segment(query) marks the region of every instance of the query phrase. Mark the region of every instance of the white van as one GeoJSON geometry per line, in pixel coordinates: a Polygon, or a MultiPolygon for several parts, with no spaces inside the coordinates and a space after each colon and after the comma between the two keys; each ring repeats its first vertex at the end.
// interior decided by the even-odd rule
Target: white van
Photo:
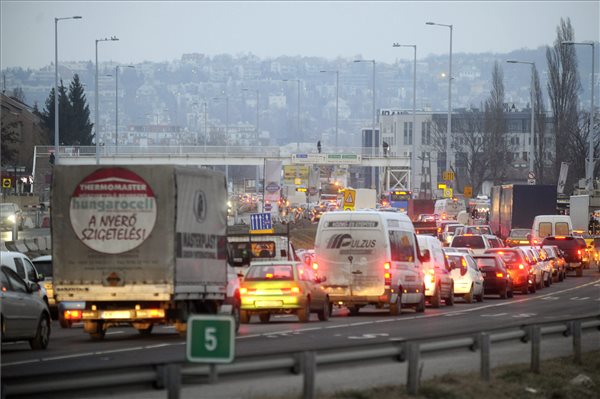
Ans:
{"type": "Polygon", "coordinates": [[[434,209],[434,214],[438,215],[440,219],[456,220],[458,215],[462,211],[466,211],[464,200],[456,198],[446,198],[444,199],[440,199],[435,202],[434,209]]]}
{"type": "Polygon", "coordinates": [[[425,310],[425,290],[422,263],[430,259],[429,251],[420,252],[412,223],[407,215],[401,213],[372,211],[363,211],[327,212],[320,219],[315,238],[315,261],[313,266],[321,277],[326,279],[322,285],[329,295],[332,304],[348,307],[352,315],[358,313],[361,307],[368,305],[379,307],[388,306],[392,315],[400,314],[403,305],[414,306],[419,313],[425,310]]]}
{"type": "Polygon", "coordinates": [[[546,236],[561,236],[572,235],[573,229],[571,218],[567,215],[539,215],[534,218],[531,234],[531,244],[535,246],[540,244],[546,236]]]}

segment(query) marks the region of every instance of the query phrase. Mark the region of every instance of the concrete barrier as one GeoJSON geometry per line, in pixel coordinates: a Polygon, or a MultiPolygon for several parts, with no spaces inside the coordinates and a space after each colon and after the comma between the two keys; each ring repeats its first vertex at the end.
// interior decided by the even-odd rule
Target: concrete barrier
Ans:
{"type": "Polygon", "coordinates": [[[1,251],[14,251],[23,253],[28,255],[37,256],[44,253],[49,253],[51,250],[51,236],[39,236],[33,238],[21,240],[9,241],[2,241],[0,247],[1,251]]]}
{"type": "Polygon", "coordinates": [[[28,249],[28,251],[39,251],[40,249],[37,244],[34,238],[31,239],[27,239],[23,240],[25,245],[28,249]]]}

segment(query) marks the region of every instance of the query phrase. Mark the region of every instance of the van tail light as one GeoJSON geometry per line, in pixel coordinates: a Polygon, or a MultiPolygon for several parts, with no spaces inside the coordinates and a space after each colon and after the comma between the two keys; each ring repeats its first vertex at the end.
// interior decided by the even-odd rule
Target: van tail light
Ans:
{"type": "Polygon", "coordinates": [[[392,274],[390,273],[391,263],[389,262],[385,262],[384,265],[384,271],[385,269],[384,278],[384,282],[385,288],[390,288],[391,286],[391,282],[392,274]]]}
{"type": "Polygon", "coordinates": [[[496,277],[500,278],[504,277],[503,273],[499,272],[497,274],[496,272],[496,277]]]}

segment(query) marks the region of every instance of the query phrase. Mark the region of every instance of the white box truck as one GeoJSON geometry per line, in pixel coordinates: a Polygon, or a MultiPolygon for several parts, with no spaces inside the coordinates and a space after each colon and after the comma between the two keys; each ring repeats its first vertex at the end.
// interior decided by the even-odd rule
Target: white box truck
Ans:
{"type": "Polygon", "coordinates": [[[85,166],[55,165],[52,187],[51,222],[55,293],[57,301],[85,301],[82,315],[85,331],[94,339],[102,339],[107,329],[113,326],[125,324],[131,325],[143,334],[149,334],[155,324],[173,324],[181,334],[185,333],[188,316],[198,313],[218,313],[224,303],[234,300],[226,297],[228,280],[226,227],[227,221],[227,194],[224,174],[194,167],[180,167],[169,165],[85,166]]]}

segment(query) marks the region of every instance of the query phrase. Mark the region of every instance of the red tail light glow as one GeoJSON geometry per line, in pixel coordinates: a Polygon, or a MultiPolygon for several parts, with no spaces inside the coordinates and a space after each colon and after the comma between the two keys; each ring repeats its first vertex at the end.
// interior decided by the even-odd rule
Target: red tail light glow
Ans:
{"type": "Polygon", "coordinates": [[[499,272],[500,273],[496,273],[496,277],[502,278],[504,276],[503,273],[499,272]]]}
{"type": "Polygon", "coordinates": [[[318,270],[318,264],[317,262],[313,262],[312,265],[313,270],[318,270]]]}
{"type": "Polygon", "coordinates": [[[390,270],[391,265],[390,262],[385,262],[384,265],[384,269],[386,270],[390,270]]]}
{"type": "Polygon", "coordinates": [[[65,310],[64,313],[64,319],[67,320],[80,320],[82,317],[82,311],[80,310],[65,310]]]}
{"type": "Polygon", "coordinates": [[[518,268],[521,270],[524,270],[525,268],[526,267],[522,264],[519,264],[518,268]]]}

